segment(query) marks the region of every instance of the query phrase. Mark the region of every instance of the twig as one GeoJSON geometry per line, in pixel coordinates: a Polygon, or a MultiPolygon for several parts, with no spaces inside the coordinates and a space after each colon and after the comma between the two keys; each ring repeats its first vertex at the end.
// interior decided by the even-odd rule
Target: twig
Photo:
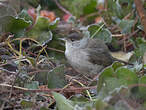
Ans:
{"type": "Polygon", "coordinates": [[[143,24],[145,35],[146,33],[146,16],[145,11],[143,7],[142,1],[140,0],[134,0],[138,14],[139,14],[141,21],[142,26],[143,24]]]}
{"type": "Polygon", "coordinates": [[[68,14],[72,16],[72,14],[62,6],[61,6],[57,0],[54,0],[54,1],[59,8],[64,12],[67,14],[68,14]]]}
{"type": "Polygon", "coordinates": [[[12,97],[13,89],[16,82],[16,80],[20,72],[18,70],[17,73],[13,82],[12,85],[9,96],[9,99],[12,97]]]}
{"type": "Polygon", "coordinates": [[[131,88],[139,86],[142,87],[146,87],[146,84],[132,84],[127,87],[130,88],[131,88]]]}
{"type": "Polygon", "coordinates": [[[64,53],[64,51],[53,48],[49,47],[46,47],[47,49],[52,50],[57,52],[64,53]]]}
{"type": "Polygon", "coordinates": [[[7,70],[8,69],[0,68],[0,70],[4,71],[8,73],[16,74],[16,72],[7,70]]]}
{"type": "Polygon", "coordinates": [[[123,37],[125,35],[121,34],[112,34],[112,37],[123,37]]]}
{"type": "MultiPolygon", "coordinates": [[[[63,90],[61,89],[63,88],[49,89],[30,89],[17,86],[13,86],[14,90],[13,88],[13,91],[18,92],[49,92],[50,93],[54,91],[55,92],[59,92],[63,90]]],[[[83,87],[71,88],[67,88],[63,89],[64,92],[71,92],[79,90],[82,91],[92,89],[96,89],[96,86],[93,86],[89,87],[83,87]]],[[[12,85],[6,84],[0,84],[0,86],[1,88],[6,87],[12,88],[12,85]]],[[[5,91],[9,92],[11,90],[5,90],[5,91]]],[[[4,91],[4,89],[2,90],[4,91]]]]}
{"type": "Polygon", "coordinates": [[[36,56],[38,55],[22,47],[22,51],[23,50],[29,54],[35,56],[36,56]]]}
{"type": "Polygon", "coordinates": [[[37,70],[35,71],[30,72],[27,74],[32,75],[36,73],[43,72],[49,72],[51,70],[37,70]]]}

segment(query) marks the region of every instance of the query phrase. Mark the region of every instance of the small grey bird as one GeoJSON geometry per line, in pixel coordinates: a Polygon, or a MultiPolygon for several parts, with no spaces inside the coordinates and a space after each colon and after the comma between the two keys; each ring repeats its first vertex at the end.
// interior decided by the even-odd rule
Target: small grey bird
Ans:
{"type": "MultiPolygon", "coordinates": [[[[98,73],[104,68],[110,65],[115,61],[120,61],[117,59],[113,58],[109,52],[108,48],[107,47],[103,41],[99,39],[92,39],[88,37],[83,37],[77,33],[71,33],[65,40],[65,45],[66,49],[65,51],[65,55],[68,61],[74,69],[78,72],[82,74],[94,74],[98,73]]],[[[122,61],[122,62],[126,63],[123,61],[122,61]]]]}

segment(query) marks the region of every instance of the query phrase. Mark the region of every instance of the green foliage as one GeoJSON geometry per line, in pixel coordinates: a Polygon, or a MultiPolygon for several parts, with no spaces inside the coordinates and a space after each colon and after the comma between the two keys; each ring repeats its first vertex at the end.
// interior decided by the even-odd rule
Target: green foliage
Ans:
{"type": "Polygon", "coordinates": [[[38,16],[36,22],[33,26],[31,30],[27,32],[27,36],[29,36],[29,37],[34,39],[38,41],[39,43],[45,45],[43,44],[50,42],[48,41],[52,40],[53,35],[51,31],[51,30],[55,29],[59,20],[58,17],[55,21],[51,22],[50,23],[49,19],[44,17],[38,16]]]}
{"type": "Polygon", "coordinates": [[[146,99],[146,87],[144,86],[146,83],[146,76],[144,76],[139,79],[139,84],[141,84],[139,87],[139,94],[142,99],[146,99]]]}
{"type": "Polygon", "coordinates": [[[139,37],[139,38],[133,39],[131,40],[135,48],[134,53],[130,60],[131,62],[138,62],[136,63],[137,66],[140,67],[142,61],[142,59],[144,57],[144,53],[146,52],[146,41],[143,39],[139,37]],[[137,64],[138,63],[138,65],[137,64]],[[139,65],[139,66],[138,66],[139,65]]]}
{"type": "Polygon", "coordinates": [[[36,21],[36,22],[32,28],[27,34],[28,37],[29,35],[29,37],[34,39],[38,41],[42,44],[47,41],[53,40],[52,39],[52,32],[48,30],[50,29],[48,29],[50,22],[48,21],[50,20],[44,17],[38,17],[36,21]]]}
{"type": "Polygon", "coordinates": [[[135,55],[138,57],[143,56],[146,51],[146,41],[143,39],[140,38],[136,39],[136,44],[135,44],[137,48],[135,50],[135,55]]]}
{"type": "Polygon", "coordinates": [[[112,77],[112,76],[114,72],[113,68],[111,67],[109,67],[105,69],[102,73],[99,78],[98,85],[98,91],[100,91],[103,85],[106,80],[107,79],[111,77],[112,77]]]}
{"type": "Polygon", "coordinates": [[[34,104],[32,104],[34,103],[28,100],[21,100],[20,104],[21,104],[22,107],[26,109],[27,108],[32,108],[34,104]]]}
{"type": "Polygon", "coordinates": [[[86,110],[90,110],[94,109],[99,110],[103,110],[108,106],[107,103],[106,103],[99,99],[98,101],[98,99],[94,101],[88,102],[77,102],[66,99],[65,97],[60,94],[53,92],[53,95],[56,101],[57,105],[57,109],[60,110],[83,110],[81,109],[86,110]]]}
{"type": "Polygon", "coordinates": [[[66,83],[64,75],[64,65],[61,65],[55,68],[50,72],[48,74],[48,88],[63,88],[64,87],[66,83]]]}
{"type": "Polygon", "coordinates": [[[32,23],[33,21],[32,17],[28,15],[30,14],[27,13],[27,10],[22,10],[18,15],[18,17],[23,19],[27,21],[32,23]]]}
{"type": "Polygon", "coordinates": [[[30,81],[32,82],[25,83],[24,86],[25,87],[29,89],[38,89],[39,83],[38,81],[30,81]]]}
{"type": "Polygon", "coordinates": [[[138,82],[138,78],[135,72],[132,71],[128,69],[121,66],[116,61],[113,65],[107,68],[103,71],[99,77],[98,85],[98,89],[96,90],[106,93],[106,96],[110,95],[110,93],[120,87],[128,87],[128,85],[137,84],[138,82]]]}
{"type": "Polygon", "coordinates": [[[112,16],[120,18],[121,19],[129,13],[130,13],[132,9],[133,1],[131,0],[125,0],[127,1],[123,0],[108,0],[107,4],[108,2],[108,12],[111,17],[114,17],[112,16]]]}
{"type": "Polygon", "coordinates": [[[2,31],[3,33],[6,32],[10,32],[16,36],[14,37],[21,37],[25,35],[26,29],[27,28],[30,26],[31,22],[29,22],[21,18],[17,17],[7,16],[3,16],[5,17],[0,18],[0,23],[2,27],[2,31]]]}
{"type": "Polygon", "coordinates": [[[95,0],[91,0],[93,1],[89,1],[91,2],[87,4],[83,9],[83,13],[84,15],[92,13],[98,11],[96,9],[97,1],[95,0]]]}
{"type": "MultiPolygon", "coordinates": [[[[132,34],[137,28],[139,31],[131,37],[127,37],[126,42],[131,41],[133,45],[134,49],[134,55],[132,56],[131,61],[134,65],[130,66],[131,65],[125,66],[119,62],[115,62],[110,66],[106,68],[100,73],[97,84],[97,92],[96,89],[90,91],[91,93],[92,100],[89,100],[88,96],[85,97],[84,91],[79,94],[75,94],[79,91],[74,91],[70,93],[62,92],[68,97],[72,96],[73,98],[67,99],[62,95],[58,93],[52,92],[56,102],[56,105],[54,105],[54,99],[44,92],[29,95],[26,91],[22,98],[31,99],[29,100],[21,100],[21,102],[15,101],[20,104],[22,108],[27,109],[32,109],[34,106],[34,109],[47,110],[53,106],[55,110],[123,110],[127,110],[132,106],[128,103],[127,105],[125,102],[128,98],[132,101],[131,97],[137,98],[136,101],[142,100],[141,108],[145,107],[146,93],[146,86],[145,88],[146,80],[145,72],[146,70],[146,64],[143,64],[144,55],[146,52],[146,44],[145,39],[139,38],[144,36],[143,27],[140,23],[140,20],[136,21],[135,19],[137,15],[135,12],[135,6],[132,0],[107,0],[107,10],[99,9],[99,5],[96,0],[58,0],[59,3],[66,9],[70,11],[74,15],[70,17],[67,22],[72,26],[72,30],[77,29],[77,31],[82,31],[85,36],[93,38],[98,38],[104,41],[105,43],[110,44],[116,49],[120,49],[123,44],[119,44],[117,40],[125,41],[123,35],[127,36],[132,34]],[[103,18],[103,22],[100,24],[88,24],[95,21],[95,17],[99,17],[103,18]],[[112,34],[119,35],[119,34],[123,36],[118,36],[112,38],[112,34]],[[39,95],[44,98],[38,98],[35,96],[39,95]],[[80,22],[79,18],[83,19],[83,22],[80,22]],[[87,24],[87,26],[83,26],[83,24],[87,24]],[[129,87],[134,86],[132,89],[129,87]]],[[[0,61],[1,65],[1,69],[0,80],[2,79],[9,80],[13,74],[6,74],[11,73],[11,69],[20,72],[17,77],[15,82],[16,86],[20,86],[29,89],[29,93],[33,89],[42,89],[38,86],[47,85],[48,89],[57,88],[63,88],[67,84],[63,74],[66,73],[66,69],[59,63],[64,60],[64,55],[62,51],[60,51],[64,49],[64,44],[58,39],[62,34],[57,29],[60,22],[64,26],[64,21],[59,21],[62,19],[58,18],[51,22],[48,18],[39,15],[39,11],[40,5],[36,13],[32,13],[37,15],[36,21],[30,17],[26,10],[23,9],[20,13],[16,16],[15,10],[10,6],[6,4],[2,5],[0,1],[0,8],[1,6],[0,15],[0,41],[2,41],[0,44],[0,61]],[[26,37],[30,40],[23,41],[23,45],[19,45],[15,42],[15,38],[26,37]],[[47,47],[45,47],[47,53],[47,57],[45,56],[44,51],[40,45],[37,44],[41,44],[43,46],[47,44],[47,47]],[[7,34],[8,32],[14,34],[14,38],[10,38],[8,41],[7,34]],[[4,76],[9,75],[7,79],[1,75],[6,72],[4,76]]],[[[27,2],[29,5],[37,7],[40,3],[43,10],[49,7],[49,10],[51,10],[60,12],[60,9],[57,8],[54,0],[25,0],[21,3],[27,2]]],[[[67,34],[62,36],[68,36],[69,32],[66,32],[65,28],[61,29],[67,34]]],[[[4,99],[1,95],[0,104],[2,104],[4,99]]],[[[63,17],[62,13],[58,13],[63,17]]],[[[15,93],[15,85],[13,90],[15,93]]],[[[9,107],[9,103],[5,104],[9,107]]],[[[59,16],[56,13],[55,16],[59,16]]],[[[11,84],[11,80],[10,82],[7,84],[11,84]]],[[[13,75],[16,77],[16,74],[13,75]]],[[[73,85],[68,87],[75,86],[73,85]]]]}
{"type": "Polygon", "coordinates": [[[131,30],[134,23],[134,20],[121,20],[119,24],[119,28],[120,27],[122,31],[121,32],[122,34],[126,34],[131,33],[131,30]]]}
{"type": "Polygon", "coordinates": [[[53,95],[56,101],[58,110],[74,110],[74,109],[73,105],[71,101],[67,99],[63,96],[60,94],[54,92],[53,95]]]}
{"type": "Polygon", "coordinates": [[[60,0],[60,1],[63,6],[67,7],[67,8],[74,16],[79,17],[82,15],[88,14],[96,11],[96,0],[69,0],[71,1],[67,0],[60,0]]]}
{"type": "Polygon", "coordinates": [[[100,27],[100,25],[92,24],[94,25],[90,25],[88,26],[88,30],[90,33],[90,37],[94,38],[92,37],[97,38],[98,38],[102,40],[106,43],[110,43],[112,40],[112,35],[110,31],[106,28],[102,28],[102,24],[100,27]]]}

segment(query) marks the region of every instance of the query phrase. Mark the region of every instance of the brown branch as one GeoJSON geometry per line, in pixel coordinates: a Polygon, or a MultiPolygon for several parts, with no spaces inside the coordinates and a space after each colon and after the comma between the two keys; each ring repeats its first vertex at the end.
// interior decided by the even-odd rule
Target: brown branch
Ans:
{"type": "Polygon", "coordinates": [[[144,13],[146,13],[143,7],[142,1],[140,0],[134,0],[138,14],[139,14],[141,21],[142,26],[143,24],[145,35],[146,33],[146,14],[144,13]]]}
{"type": "Polygon", "coordinates": [[[62,50],[57,49],[49,47],[47,47],[47,49],[58,52],[63,53],[65,52],[62,50]]]}
{"type": "Polygon", "coordinates": [[[138,87],[138,86],[142,87],[146,87],[146,84],[132,84],[127,87],[129,88],[138,87]]]}
{"type": "MultiPolygon", "coordinates": [[[[58,92],[62,91],[67,92],[71,92],[80,90],[80,91],[92,89],[96,89],[97,86],[86,87],[82,87],[70,88],[64,88],[66,89],[61,88],[51,89],[29,89],[17,86],[13,86],[13,90],[15,93],[18,92],[50,92],[48,93],[54,92],[58,92]]],[[[0,88],[2,89],[3,88],[3,91],[10,92],[10,90],[6,89],[7,90],[4,89],[5,87],[8,88],[12,88],[12,85],[6,84],[0,84],[0,88]]]]}
{"type": "Polygon", "coordinates": [[[64,12],[67,14],[72,15],[71,13],[62,6],[61,6],[57,0],[54,0],[54,1],[59,8],[64,12]]]}

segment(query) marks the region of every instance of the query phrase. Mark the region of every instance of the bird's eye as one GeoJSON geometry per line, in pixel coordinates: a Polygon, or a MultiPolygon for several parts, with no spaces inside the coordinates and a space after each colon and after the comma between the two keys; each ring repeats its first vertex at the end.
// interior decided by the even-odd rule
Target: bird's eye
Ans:
{"type": "Polygon", "coordinates": [[[76,40],[72,39],[71,39],[72,42],[76,40]]]}

